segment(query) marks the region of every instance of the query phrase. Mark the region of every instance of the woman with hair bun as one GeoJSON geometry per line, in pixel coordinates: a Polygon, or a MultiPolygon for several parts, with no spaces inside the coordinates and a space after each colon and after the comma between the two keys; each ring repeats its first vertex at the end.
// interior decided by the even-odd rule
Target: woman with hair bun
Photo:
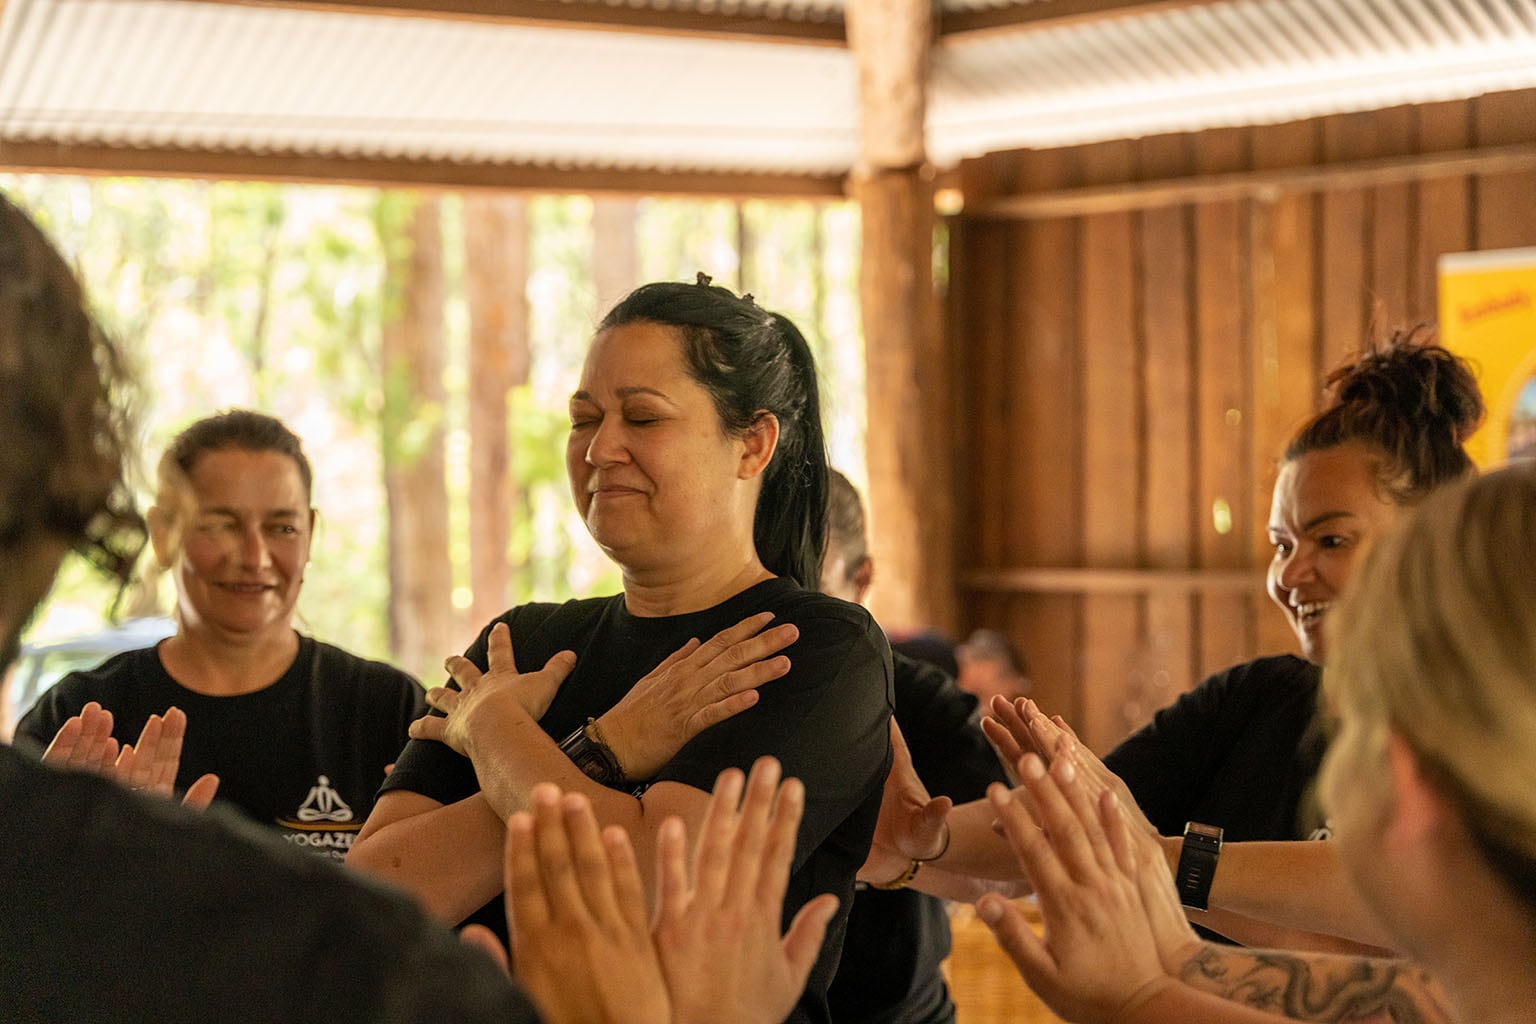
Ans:
{"type": "Polygon", "coordinates": [[[532,788],[543,781],[587,795],[600,822],[629,832],[647,885],[655,890],[655,833],[674,815],[697,834],[716,775],[770,754],[805,785],[806,801],[785,907],[786,921],[821,892],[835,892],[840,906],[793,1020],[822,1020],[857,868],[869,843],[890,758],[891,660],[884,636],[863,608],[815,593],[825,537],[827,469],[814,361],[793,323],[701,278],[698,284],[655,283],[633,291],[600,323],[571,400],[567,468],[575,504],[594,540],[623,569],[624,591],[612,597],[516,607],[488,625],[463,658],[448,659],[453,682],[428,694],[438,714],[419,721],[348,861],[406,888],[446,922],[476,919],[504,933],[502,851],[507,817],[529,807],[532,788]],[[654,699],[686,705],[703,692],[702,713],[683,716],[680,735],[657,736],[637,724],[654,721],[654,699]]]}
{"type": "MultiPolygon", "coordinates": [[[[1341,948],[1333,934],[1368,943],[1384,941],[1380,930],[1358,913],[1358,904],[1343,887],[1318,888],[1338,878],[1332,850],[1317,844],[1288,842],[1330,834],[1309,797],[1323,753],[1323,737],[1314,724],[1330,613],[1370,546],[1426,495],[1475,472],[1463,445],[1483,416],[1483,402],[1468,364],[1439,345],[1432,327],[1422,326],[1397,333],[1328,377],[1331,402],[1295,433],[1284,451],[1274,488],[1267,532],[1274,549],[1267,589],[1298,637],[1304,657],[1285,655],[1260,658],[1217,673],[1156,714],[1152,722],[1093,765],[1102,785],[1114,787],[1143,813],[1142,826],[1165,837],[1171,860],[1181,864],[1187,905],[1212,912],[1195,919],[1241,942],[1341,948]],[[1322,898],[1301,900],[1287,879],[1308,882],[1322,898]],[[1271,841],[1216,848],[1217,828],[1223,841],[1271,841]],[[1193,822],[1194,844],[1179,840],[1193,822]]],[[[991,832],[992,810],[981,801],[948,816],[955,839],[934,867],[961,875],[1014,878],[1018,864],[991,832]]],[[[994,702],[988,733],[1012,755],[1037,747],[1049,758],[1062,738],[1075,741],[1060,719],[1049,720],[1032,705],[994,702]]],[[[911,834],[887,840],[882,818],[882,872],[939,845],[936,836],[911,834]]],[[[937,884],[942,872],[928,871],[927,884],[937,884]]]]}
{"type": "Polygon", "coordinates": [[[1436,492],[1375,547],[1337,612],[1323,686],[1337,732],[1323,763],[1319,793],[1338,827],[1335,848],[1345,877],[1406,960],[1275,950],[1249,951],[1199,942],[1183,919],[1160,850],[1130,826],[1120,804],[1092,792],[1086,761],[1069,753],[1047,769],[1032,753],[1019,763],[1029,810],[999,786],[988,794],[1027,873],[1037,884],[1044,925],[1042,940],[1007,901],[986,896],[978,908],[1028,982],[1063,1017],[1086,1024],[1158,1024],[1196,1020],[1219,1024],[1378,1020],[1489,1024],[1536,1020],[1536,694],[1536,472],[1518,464],[1436,492]]]}

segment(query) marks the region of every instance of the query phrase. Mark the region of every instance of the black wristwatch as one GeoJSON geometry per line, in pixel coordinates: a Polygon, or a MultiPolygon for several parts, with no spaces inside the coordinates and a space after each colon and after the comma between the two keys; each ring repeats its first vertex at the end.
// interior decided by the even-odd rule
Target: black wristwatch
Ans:
{"type": "Polygon", "coordinates": [[[620,789],[628,786],[628,781],[615,755],[607,745],[589,736],[587,724],[578,728],[559,744],[560,748],[584,774],[603,785],[611,788],[620,789]]]}
{"type": "Polygon", "coordinates": [[[1189,821],[1186,825],[1178,866],[1176,882],[1181,904],[1186,907],[1201,910],[1208,910],[1208,900],[1223,840],[1223,828],[1189,821]]]}

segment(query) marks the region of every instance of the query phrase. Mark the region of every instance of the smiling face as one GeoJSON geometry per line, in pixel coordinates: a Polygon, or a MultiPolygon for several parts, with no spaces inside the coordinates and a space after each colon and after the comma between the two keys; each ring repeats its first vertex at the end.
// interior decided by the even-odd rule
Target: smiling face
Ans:
{"type": "Polygon", "coordinates": [[[175,509],[159,507],[151,513],[151,523],[157,556],[172,568],[178,591],[178,604],[183,629],[265,640],[289,631],[309,554],[313,517],[297,463],[284,453],[221,448],[199,454],[176,497],[175,509]]]}
{"type": "Polygon", "coordinates": [[[570,405],[571,427],[567,448],[567,468],[575,504],[594,539],[629,574],[756,558],[752,543],[753,520],[761,472],[772,452],[771,437],[764,452],[759,430],[737,438],[726,433],[709,393],[688,374],[678,333],[670,327],[640,321],[603,330],[594,339],[570,405]]]}
{"type": "Polygon", "coordinates": [[[1286,614],[1308,660],[1321,665],[1325,657],[1324,621],[1334,601],[1344,592],[1363,553],[1397,518],[1398,506],[1380,493],[1374,472],[1377,460],[1368,448],[1350,443],[1298,456],[1282,465],[1274,490],[1268,532],[1275,553],[1268,570],[1268,593],[1286,614]]]}

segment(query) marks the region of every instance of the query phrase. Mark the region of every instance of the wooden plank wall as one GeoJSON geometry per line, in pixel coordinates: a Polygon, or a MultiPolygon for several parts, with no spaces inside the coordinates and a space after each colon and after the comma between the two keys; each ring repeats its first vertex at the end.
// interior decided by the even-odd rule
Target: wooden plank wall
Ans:
{"type": "Polygon", "coordinates": [[[1371,329],[1435,318],[1435,260],[1444,252],[1536,245],[1536,159],[1499,163],[1422,161],[1430,170],[1296,183],[1291,171],[1413,165],[1417,154],[1503,154],[1536,143],[1536,90],[1271,126],[1159,137],[1058,150],[994,154],[962,165],[966,210],[952,221],[948,329],[962,441],[956,474],[961,632],[983,625],[1004,629],[1026,654],[1040,705],[1069,716],[1093,747],[1105,749],[1208,673],[1259,654],[1295,650],[1289,630],[1262,591],[1262,573],[1270,555],[1265,529],[1276,458],[1291,431],[1318,406],[1321,376],[1353,352],[1371,329]],[[1231,182],[1236,174],[1283,182],[1272,188],[1179,191],[1148,199],[1158,183],[1231,182]],[[1009,206],[1021,198],[1066,200],[1066,206],[1009,206]],[[1073,198],[1086,196],[1092,212],[1072,212],[1073,198]]]}

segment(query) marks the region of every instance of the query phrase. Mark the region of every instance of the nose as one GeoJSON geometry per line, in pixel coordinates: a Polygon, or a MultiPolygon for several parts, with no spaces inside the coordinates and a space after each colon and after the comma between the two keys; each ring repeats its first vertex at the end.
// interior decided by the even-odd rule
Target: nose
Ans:
{"type": "Polygon", "coordinates": [[[604,416],[594,428],[586,448],[585,461],[595,467],[610,465],[623,461],[627,453],[621,437],[621,429],[613,416],[604,416]]]}
{"type": "Polygon", "coordinates": [[[1276,578],[1279,586],[1285,590],[1293,590],[1302,583],[1315,578],[1315,569],[1309,546],[1299,545],[1287,555],[1279,557],[1278,572],[1276,578]]]}
{"type": "Polygon", "coordinates": [[[258,523],[241,530],[239,553],[242,567],[250,569],[264,569],[271,561],[269,548],[264,534],[258,523]]]}

